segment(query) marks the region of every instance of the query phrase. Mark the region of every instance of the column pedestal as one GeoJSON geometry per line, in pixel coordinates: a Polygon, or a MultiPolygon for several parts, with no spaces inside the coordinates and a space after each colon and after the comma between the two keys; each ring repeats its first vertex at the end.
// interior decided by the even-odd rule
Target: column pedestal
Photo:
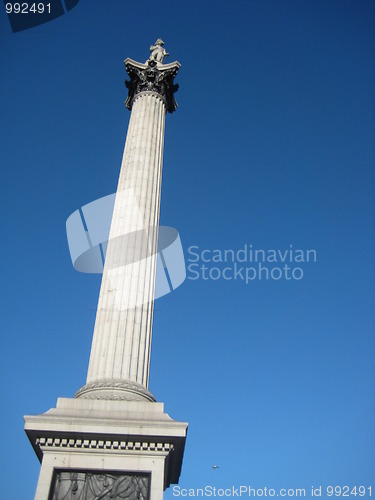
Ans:
{"type": "Polygon", "coordinates": [[[132,500],[162,500],[164,490],[171,484],[177,483],[181,469],[187,429],[187,423],[173,421],[164,411],[164,403],[158,403],[100,400],[71,399],[59,398],[56,407],[41,415],[25,417],[25,431],[41,463],[41,468],[35,500],[76,500],[77,498],[87,500],[128,498],[132,500]]]}

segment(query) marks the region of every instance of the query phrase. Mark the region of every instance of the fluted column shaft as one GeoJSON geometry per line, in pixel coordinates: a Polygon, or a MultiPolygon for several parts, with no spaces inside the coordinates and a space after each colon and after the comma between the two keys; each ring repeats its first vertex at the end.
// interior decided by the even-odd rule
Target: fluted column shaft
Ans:
{"type": "Polygon", "coordinates": [[[111,387],[110,380],[115,381],[119,387],[121,381],[137,383],[148,389],[153,310],[153,296],[155,284],[157,240],[157,230],[159,222],[164,132],[166,108],[163,100],[157,94],[144,92],[138,95],[133,104],[116,196],[97,311],[87,379],[87,384],[102,381],[106,382],[103,387],[111,387]]]}

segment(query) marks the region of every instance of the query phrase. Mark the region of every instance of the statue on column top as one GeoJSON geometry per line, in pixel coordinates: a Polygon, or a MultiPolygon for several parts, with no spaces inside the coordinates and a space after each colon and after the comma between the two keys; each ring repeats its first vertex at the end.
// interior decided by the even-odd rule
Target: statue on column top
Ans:
{"type": "Polygon", "coordinates": [[[164,43],[162,39],[159,38],[155,43],[155,44],[150,46],[150,51],[151,53],[149,58],[147,62],[155,61],[156,62],[162,63],[164,58],[168,56],[169,55],[163,47],[164,43]]]}

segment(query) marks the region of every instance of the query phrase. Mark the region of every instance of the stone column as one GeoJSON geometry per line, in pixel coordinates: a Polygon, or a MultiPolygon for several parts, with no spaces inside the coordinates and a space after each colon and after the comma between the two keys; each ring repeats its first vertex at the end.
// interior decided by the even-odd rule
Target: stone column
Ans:
{"type": "Polygon", "coordinates": [[[151,59],[144,64],[126,58],[125,65],[131,81],[126,82],[129,92],[125,105],[131,110],[131,114],[120,174],[105,261],[86,385],[77,392],[76,397],[90,399],[156,400],[148,389],[156,263],[161,187],[165,118],[166,112],[173,112],[177,106],[173,96],[178,87],[173,80],[180,66],[178,62],[163,64],[151,59]]]}
{"type": "Polygon", "coordinates": [[[173,96],[178,87],[172,82],[180,66],[178,62],[165,65],[160,62],[167,54],[160,39],[151,48],[151,57],[144,65],[126,58],[125,63],[129,77],[127,107],[132,110],[107,248],[103,250],[106,254],[87,381],[74,398],[59,398],[56,407],[43,414],[25,416],[25,430],[38,458],[42,462],[35,500],[91,500],[97,498],[162,500],[164,490],[172,484],[177,484],[181,471],[188,423],[173,421],[165,411],[163,403],[156,401],[148,390],[148,385],[156,262],[165,114],[175,110],[176,106],[173,96]]]}

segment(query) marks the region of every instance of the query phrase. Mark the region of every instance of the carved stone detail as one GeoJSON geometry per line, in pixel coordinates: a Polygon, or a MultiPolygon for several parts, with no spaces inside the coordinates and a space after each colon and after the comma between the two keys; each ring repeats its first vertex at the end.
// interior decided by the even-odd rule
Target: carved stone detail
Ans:
{"type": "Polygon", "coordinates": [[[156,400],[152,393],[139,383],[121,380],[111,379],[105,379],[96,381],[87,384],[77,391],[75,398],[90,399],[119,400],[133,401],[136,400],[143,401],[145,400],[155,402],[156,400]]]}
{"type": "Polygon", "coordinates": [[[130,474],[101,472],[91,472],[71,471],[67,472],[61,471],[57,471],[55,477],[54,487],[52,493],[51,500],[118,500],[122,499],[135,500],[147,500],[149,497],[150,483],[150,476],[147,474],[130,474]]]}
{"type": "Polygon", "coordinates": [[[179,85],[174,83],[174,79],[180,67],[180,63],[175,63],[164,65],[150,58],[145,64],[139,63],[130,59],[126,59],[125,64],[126,70],[131,80],[126,80],[125,84],[128,90],[128,96],[125,103],[127,108],[131,110],[135,97],[144,92],[153,93],[161,97],[165,104],[167,111],[171,113],[177,109],[177,104],[174,97],[174,93],[178,90],[179,85]]]}

